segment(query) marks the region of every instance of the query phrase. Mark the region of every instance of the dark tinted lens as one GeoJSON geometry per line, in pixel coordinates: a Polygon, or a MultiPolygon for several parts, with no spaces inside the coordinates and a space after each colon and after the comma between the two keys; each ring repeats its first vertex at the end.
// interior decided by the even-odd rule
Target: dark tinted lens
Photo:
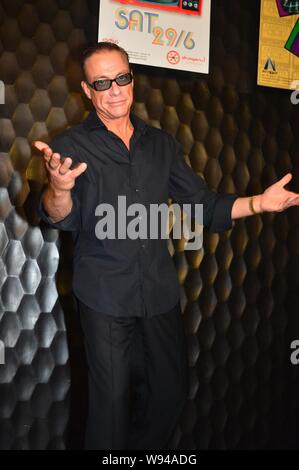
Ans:
{"type": "Polygon", "coordinates": [[[108,79],[100,79],[93,82],[94,83],[89,86],[91,86],[97,91],[104,91],[110,88],[112,84],[114,81],[120,86],[124,86],[132,82],[132,76],[130,72],[118,76],[114,80],[108,79]]]}
{"type": "Polygon", "coordinates": [[[123,86],[128,84],[132,81],[132,77],[131,73],[127,73],[119,76],[115,79],[116,83],[120,86],[123,86]]]}
{"type": "Polygon", "coordinates": [[[111,84],[111,80],[109,79],[102,79],[95,81],[93,84],[95,90],[98,91],[103,91],[110,88],[111,84]]]}

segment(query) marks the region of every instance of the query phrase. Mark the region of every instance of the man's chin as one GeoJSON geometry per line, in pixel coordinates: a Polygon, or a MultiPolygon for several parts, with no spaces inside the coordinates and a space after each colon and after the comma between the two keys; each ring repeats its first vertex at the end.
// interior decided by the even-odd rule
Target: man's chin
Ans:
{"type": "Polygon", "coordinates": [[[117,109],[110,109],[110,113],[109,113],[112,119],[113,117],[114,119],[126,117],[130,115],[130,110],[126,108],[127,109],[119,109],[115,108],[117,109]]]}

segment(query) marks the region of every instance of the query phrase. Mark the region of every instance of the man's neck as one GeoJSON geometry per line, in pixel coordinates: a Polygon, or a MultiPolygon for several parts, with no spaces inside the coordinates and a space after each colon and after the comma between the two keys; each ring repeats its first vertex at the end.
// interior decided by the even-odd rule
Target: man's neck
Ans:
{"type": "Polygon", "coordinates": [[[113,120],[106,119],[101,116],[100,117],[100,118],[107,128],[107,129],[115,134],[122,140],[129,149],[129,142],[134,130],[134,127],[131,121],[129,116],[126,116],[126,117],[113,120]]]}
{"type": "Polygon", "coordinates": [[[125,135],[129,133],[133,130],[133,126],[129,116],[117,119],[107,119],[103,116],[99,116],[102,122],[104,123],[108,130],[113,132],[118,135],[125,135]]]}

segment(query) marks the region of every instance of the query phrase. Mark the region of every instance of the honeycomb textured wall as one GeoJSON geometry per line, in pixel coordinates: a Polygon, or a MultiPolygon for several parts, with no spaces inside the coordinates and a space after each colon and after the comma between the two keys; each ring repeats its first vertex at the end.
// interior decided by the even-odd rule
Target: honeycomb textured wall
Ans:
{"type": "MultiPolygon", "coordinates": [[[[0,366],[0,449],[48,449],[81,448],[86,408],[85,364],[81,333],[70,290],[72,248],[67,234],[61,234],[40,224],[34,212],[38,195],[46,176],[40,155],[32,151],[31,142],[36,139],[50,140],[57,133],[81,120],[89,110],[80,90],[81,75],[78,59],[86,44],[96,40],[98,5],[96,1],[72,0],[0,0],[0,78],[5,84],[5,104],[0,105],[0,339],[5,343],[5,364],[0,366]]],[[[174,448],[190,449],[298,448],[299,414],[299,368],[290,364],[290,342],[299,338],[298,312],[299,298],[299,209],[291,209],[281,215],[266,214],[237,221],[231,231],[221,235],[205,232],[203,251],[183,252],[180,242],[170,246],[181,284],[181,299],[189,348],[190,394],[180,423],[172,439],[174,448]]],[[[259,2],[245,2],[212,0],[211,63],[209,76],[154,68],[135,67],[135,112],[150,123],[171,133],[181,142],[186,160],[198,175],[202,175],[213,190],[247,195],[257,193],[289,171],[293,173],[292,189],[298,189],[299,107],[291,105],[289,91],[256,87],[256,67],[258,42],[259,2]]]]}

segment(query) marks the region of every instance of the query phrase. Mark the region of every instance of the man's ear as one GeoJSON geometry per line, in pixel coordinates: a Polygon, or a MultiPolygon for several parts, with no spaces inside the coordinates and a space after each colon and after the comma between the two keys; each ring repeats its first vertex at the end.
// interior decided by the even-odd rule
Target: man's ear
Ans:
{"type": "Polygon", "coordinates": [[[91,94],[90,89],[88,85],[85,81],[82,80],[81,82],[81,86],[84,92],[88,99],[91,99],[91,94]]]}

